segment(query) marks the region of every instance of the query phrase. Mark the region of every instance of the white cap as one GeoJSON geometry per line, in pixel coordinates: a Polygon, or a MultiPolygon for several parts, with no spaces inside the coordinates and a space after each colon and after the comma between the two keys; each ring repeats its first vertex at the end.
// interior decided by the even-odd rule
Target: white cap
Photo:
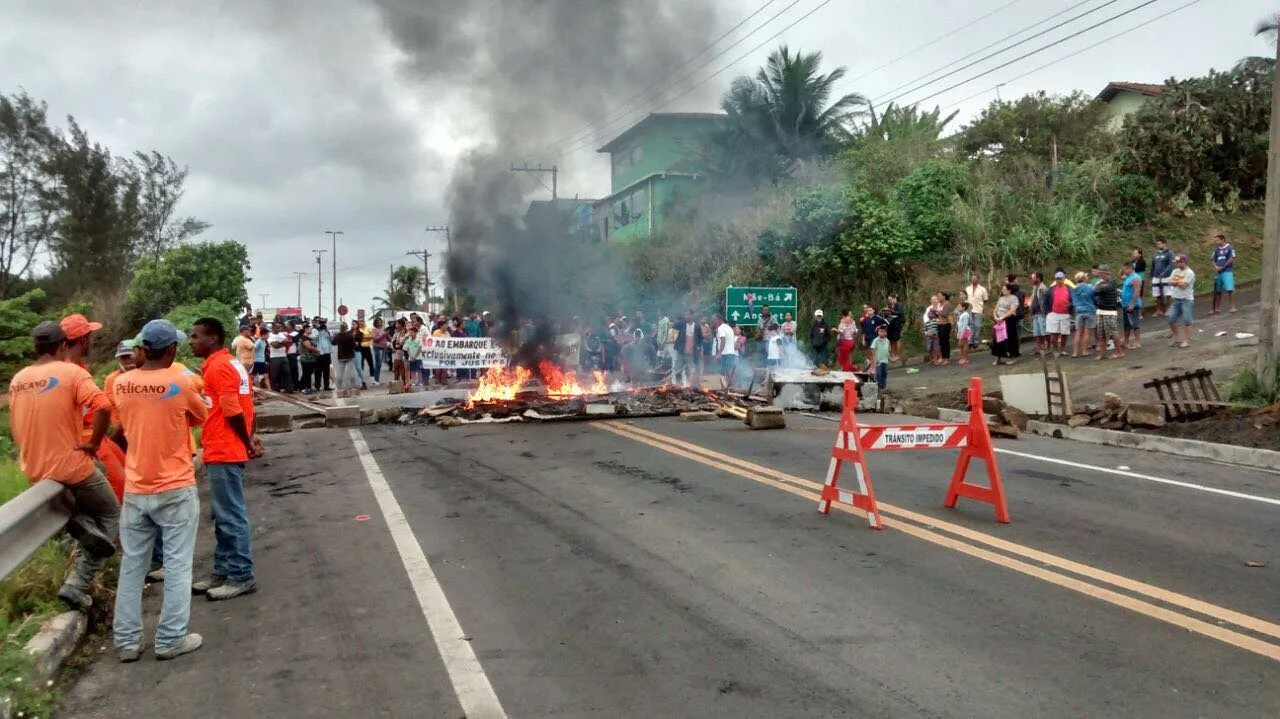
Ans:
{"type": "Polygon", "coordinates": [[[820,317],[824,316],[824,314],[822,309],[816,309],[814,313],[815,316],[820,317]]]}

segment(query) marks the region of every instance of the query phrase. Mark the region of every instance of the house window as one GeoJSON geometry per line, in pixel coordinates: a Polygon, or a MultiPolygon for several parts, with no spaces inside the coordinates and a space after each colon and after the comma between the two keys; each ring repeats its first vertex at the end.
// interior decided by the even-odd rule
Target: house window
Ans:
{"type": "Polygon", "coordinates": [[[639,165],[643,159],[643,145],[637,145],[630,151],[630,163],[632,167],[639,165]]]}
{"type": "Polygon", "coordinates": [[[613,173],[615,177],[622,175],[627,169],[628,156],[620,153],[612,155],[613,173]]]}
{"type": "Polygon", "coordinates": [[[645,189],[639,189],[629,194],[621,197],[612,203],[612,210],[614,227],[623,227],[641,220],[647,212],[647,203],[645,189]]]}

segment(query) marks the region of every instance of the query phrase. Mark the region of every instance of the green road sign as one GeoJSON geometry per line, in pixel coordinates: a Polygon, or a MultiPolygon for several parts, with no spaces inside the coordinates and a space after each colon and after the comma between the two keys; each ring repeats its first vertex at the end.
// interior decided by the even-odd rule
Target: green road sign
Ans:
{"type": "Polygon", "coordinates": [[[758,321],[761,308],[767,304],[770,308],[772,313],[781,324],[786,312],[791,312],[794,318],[798,318],[798,291],[793,287],[728,287],[725,292],[725,315],[727,320],[740,324],[754,324],[758,321]]]}

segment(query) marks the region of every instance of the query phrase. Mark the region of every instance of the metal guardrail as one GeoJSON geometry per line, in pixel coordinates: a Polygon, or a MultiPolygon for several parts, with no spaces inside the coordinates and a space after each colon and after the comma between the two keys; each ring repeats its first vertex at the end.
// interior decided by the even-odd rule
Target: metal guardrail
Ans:
{"type": "Polygon", "coordinates": [[[46,478],[0,506],[0,580],[4,579],[27,560],[36,550],[63,528],[71,515],[67,503],[62,499],[63,485],[46,478]]]}

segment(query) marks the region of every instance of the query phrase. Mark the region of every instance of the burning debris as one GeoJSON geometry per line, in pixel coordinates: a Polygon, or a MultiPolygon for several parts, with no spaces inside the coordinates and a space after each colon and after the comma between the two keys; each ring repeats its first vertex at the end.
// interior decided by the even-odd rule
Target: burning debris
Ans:
{"type": "Polygon", "coordinates": [[[744,419],[750,409],[768,404],[764,398],[747,396],[729,391],[712,391],[666,385],[646,388],[611,387],[604,372],[594,372],[588,384],[575,374],[544,361],[538,367],[539,383],[532,384],[535,372],[526,368],[491,367],[481,379],[478,387],[463,400],[449,399],[420,411],[418,417],[445,427],[465,424],[528,421],[553,421],[674,416],[689,412],[708,412],[744,419]]]}

